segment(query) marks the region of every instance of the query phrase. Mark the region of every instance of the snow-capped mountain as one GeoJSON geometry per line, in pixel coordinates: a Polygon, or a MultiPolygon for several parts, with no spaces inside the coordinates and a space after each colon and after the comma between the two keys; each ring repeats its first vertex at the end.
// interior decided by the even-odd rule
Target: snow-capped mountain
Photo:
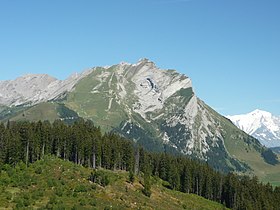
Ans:
{"type": "Polygon", "coordinates": [[[266,111],[258,110],[258,109],[254,111],[247,114],[231,116],[227,116],[234,124],[242,130],[258,139],[262,144],[268,147],[279,147],[280,145],[280,117],[274,116],[270,113],[266,111]]]}
{"type": "MultiPolygon", "coordinates": [[[[47,75],[27,75],[12,81],[4,81],[0,82],[1,93],[0,98],[0,121],[4,122],[16,120],[50,120],[63,119],[74,120],[79,118],[90,119],[104,131],[114,131],[150,150],[167,152],[186,155],[205,161],[217,169],[225,171],[245,171],[249,169],[251,162],[257,160],[264,164],[267,160],[261,155],[266,149],[254,138],[246,134],[235,126],[226,118],[220,115],[196,96],[190,78],[174,70],[164,70],[159,68],[151,61],[147,59],[142,59],[133,64],[123,62],[109,67],[95,67],[62,81],[56,79],[47,75]]],[[[260,169],[251,168],[256,171],[260,169]]]]}

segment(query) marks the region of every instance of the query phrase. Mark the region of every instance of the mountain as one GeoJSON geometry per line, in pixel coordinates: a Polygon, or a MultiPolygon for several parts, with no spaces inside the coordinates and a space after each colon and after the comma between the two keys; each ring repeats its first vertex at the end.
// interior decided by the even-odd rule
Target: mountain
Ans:
{"type": "Polygon", "coordinates": [[[135,64],[122,63],[108,67],[95,67],[64,81],[60,81],[45,75],[30,75],[11,81],[1,82],[2,94],[0,113],[0,119],[5,122],[9,120],[43,120],[68,119],[68,123],[79,118],[90,119],[104,131],[112,131],[117,132],[150,150],[169,153],[182,154],[205,161],[216,169],[227,172],[232,171],[253,173],[265,178],[268,172],[278,174],[278,166],[272,166],[270,159],[276,159],[273,155],[263,155],[267,150],[259,141],[240,130],[230,121],[216,112],[195,95],[190,78],[173,70],[161,70],[152,62],[147,59],[142,59],[135,64]],[[38,81],[45,80],[42,84],[38,81]],[[49,79],[42,79],[44,77],[49,79]]]}
{"type": "Polygon", "coordinates": [[[49,100],[52,100],[59,96],[63,95],[63,93],[71,91],[74,86],[79,80],[91,72],[90,71],[86,71],[81,74],[73,74],[67,79],[63,81],[57,79],[50,76],[46,74],[29,74],[18,78],[14,80],[6,81],[0,81],[0,87],[1,91],[0,96],[0,105],[11,106],[16,106],[26,104],[36,104],[41,102],[45,102],[49,100]]]}
{"type": "Polygon", "coordinates": [[[264,145],[268,147],[279,147],[280,145],[280,117],[273,116],[271,113],[257,109],[257,110],[254,111],[247,114],[231,116],[227,116],[235,125],[250,135],[254,136],[256,138],[264,145]]]}

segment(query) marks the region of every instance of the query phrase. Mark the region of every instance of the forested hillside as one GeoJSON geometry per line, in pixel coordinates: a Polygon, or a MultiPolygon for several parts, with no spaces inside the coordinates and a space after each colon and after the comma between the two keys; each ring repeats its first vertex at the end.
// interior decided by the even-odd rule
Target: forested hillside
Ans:
{"type": "Polygon", "coordinates": [[[107,210],[111,209],[115,210],[138,209],[153,210],[151,209],[174,210],[179,210],[183,209],[194,210],[200,209],[209,210],[225,210],[226,208],[222,205],[193,194],[188,194],[172,190],[163,186],[167,183],[156,177],[151,177],[151,196],[148,197],[143,194],[144,177],[141,175],[131,177],[129,172],[117,170],[115,171],[100,169],[94,171],[90,168],[84,167],[58,158],[54,156],[46,156],[43,159],[31,164],[27,167],[21,162],[14,167],[7,165],[2,169],[0,179],[0,209],[26,209],[83,210],[107,210]],[[91,178],[96,179],[91,182],[91,178]]]}
{"type": "Polygon", "coordinates": [[[52,124],[48,122],[8,122],[7,125],[0,124],[0,164],[3,171],[8,165],[15,167],[22,161],[26,166],[42,159],[47,155],[54,155],[61,158],[92,169],[92,173],[88,180],[95,182],[100,182],[96,178],[96,168],[128,171],[131,177],[141,175],[143,176],[143,192],[147,197],[151,196],[151,177],[158,177],[167,182],[165,186],[170,189],[186,193],[196,194],[203,197],[223,204],[227,207],[235,209],[279,209],[280,203],[280,187],[273,188],[270,184],[261,184],[256,177],[251,178],[244,176],[238,176],[231,173],[225,174],[215,171],[206,164],[180,156],[173,156],[163,153],[154,153],[148,152],[132,142],[112,133],[107,133],[103,135],[98,127],[95,127],[91,121],[80,120],[71,125],[67,125],[58,120],[52,124]]]}

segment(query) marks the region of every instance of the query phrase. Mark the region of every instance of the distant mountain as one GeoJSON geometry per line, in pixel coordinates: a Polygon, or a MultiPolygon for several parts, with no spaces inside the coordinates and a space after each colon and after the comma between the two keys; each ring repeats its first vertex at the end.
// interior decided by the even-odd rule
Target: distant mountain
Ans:
{"type": "Polygon", "coordinates": [[[16,106],[20,105],[27,104],[31,105],[41,103],[39,102],[44,102],[55,99],[59,96],[63,95],[63,93],[71,91],[74,86],[80,79],[84,77],[90,73],[90,71],[86,71],[81,74],[75,74],[71,75],[68,79],[64,80],[59,80],[50,76],[46,74],[31,74],[25,75],[14,80],[0,81],[0,105],[11,106],[16,106]]]}
{"type": "Polygon", "coordinates": [[[266,174],[262,172],[265,167],[270,168],[269,163],[273,162],[274,155],[262,155],[267,149],[260,144],[256,139],[246,134],[238,128],[230,121],[213,110],[195,95],[190,78],[173,70],[161,70],[152,62],[147,59],[142,59],[134,64],[122,63],[108,67],[95,67],[80,74],[74,75],[63,82],[46,75],[28,75],[12,81],[4,81],[0,83],[1,90],[0,101],[0,118],[4,123],[8,120],[51,120],[60,119],[70,123],[79,118],[90,119],[104,131],[114,131],[142,145],[147,149],[155,151],[182,154],[205,161],[218,170],[225,171],[250,171],[265,178],[266,174]]]}
{"type": "Polygon", "coordinates": [[[264,145],[268,147],[279,147],[280,145],[280,117],[274,116],[271,113],[257,109],[257,110],[254,111],[247,114],[231,116],[227,116],[235,125],[250,135],[254,136],[256,138],[264,145]]]}

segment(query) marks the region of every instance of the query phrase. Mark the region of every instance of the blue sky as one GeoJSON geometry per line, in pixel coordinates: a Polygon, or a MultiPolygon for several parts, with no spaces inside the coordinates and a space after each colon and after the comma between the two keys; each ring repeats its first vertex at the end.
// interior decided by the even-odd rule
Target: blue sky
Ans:
{"type": "Polygon", "coordinates": [[[0,80],[12,79],[27,73],[47,73],[60,79],[64,79],[73,72],[79,72],[89,67],[115,64],[124,61],[135,63],[141,58],[145,57],[155,62],[159,67],[174,69],[192,78],[195,91],[199,97],[222,114],[236,114],[249,112],[257,108],[266,110],[280,116],[280,0],[274,0],[23,0],[0,0],[0,80]]]}

